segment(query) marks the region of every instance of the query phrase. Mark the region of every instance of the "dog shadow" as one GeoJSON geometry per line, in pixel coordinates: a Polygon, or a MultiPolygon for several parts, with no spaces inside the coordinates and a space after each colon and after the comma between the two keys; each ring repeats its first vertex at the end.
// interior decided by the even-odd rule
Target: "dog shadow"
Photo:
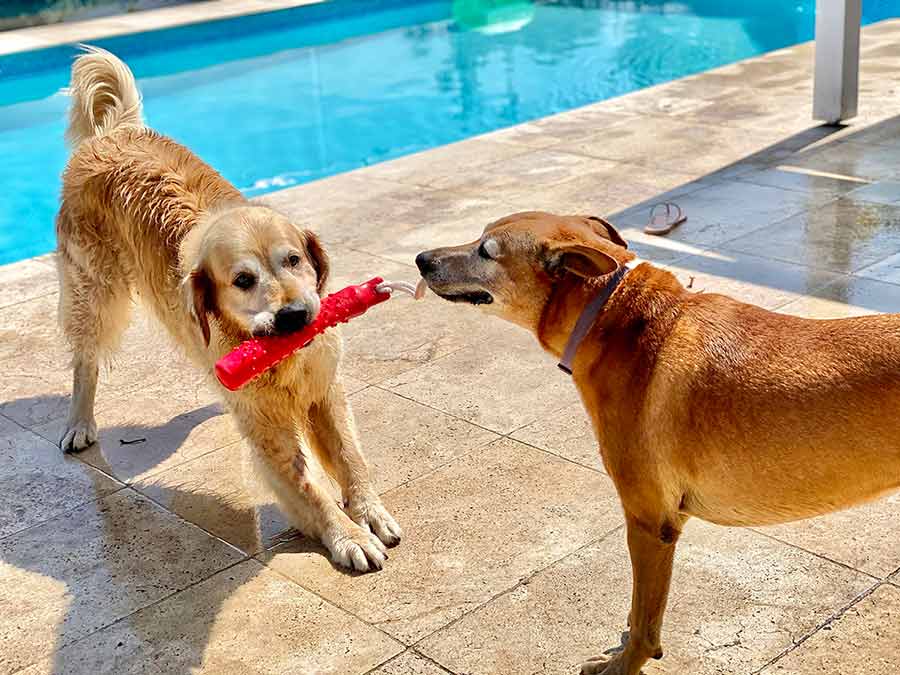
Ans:
{"type": "MultiPolygon", "coordinates": [[[[17,538],[15,533],[0,545],[0,561],[63,585],[69,602],[57,626],[51,673],[139,672],[149,662],[169,672],[189,672],[203,665],[205,651],[222,607],[235,592],[257,575],[262,568],[248,564],[203,586],[203,596],[193,609],[183,603],[191,603],[188,587],[203,581],[197,578],[169,596],[156,597],[160,581],[159,556],[141,556],[134,529],[144,524],[122,516],[124,509],[104,507],[109,483],[101,474],[91,471],[89,475],[98,499],[89,518],[98,522],[97,545],[89,547],[90,560],[84,559],[75,570],[68,555],[76,554],[66,543],[67,534],[54,535],[49,546],[35,537],[17,538]],[[110,600],[123,606],[115,618],[94,618],[110,600]],[[164,601],[179,621],[168,623],[153,606],[164,601]],[[103,588],[92,587],[93,569],[104,581],[103,588]]],[[[135,499],[148,499],[240,550],[239,564],[270,548],[283,544],[289,553],[315,553],[331,561],[324,547],[291,529],[277,507],[240,494],[240,486],[231,485],[220,493],[207,488],[203,475],[172,483],[137,482],[131,485],[141,496],[135,499]]],[[[73,457],[129,484],[132,477],[153,469],[175,454],[196,427],[225,413],[215,403],[175,416],[161,425],[126,425],[101,428],[101,441],[73,457]],[[135,456],[123,475],[119,469],[122,452],[135,456]]],[[[59,405],[64,397],[37,397],[31,403],[59,405]]],[[[242,475],[245,491],[252,492],[250,476],[242,475]]],[[[196,563],[192,556],[185,556],[184,564],[196,563]]],[[[206,576],[221,574],[219,569],[206,576]]],[[[71,514],[77,517],[79,506],[71,514]]]]}

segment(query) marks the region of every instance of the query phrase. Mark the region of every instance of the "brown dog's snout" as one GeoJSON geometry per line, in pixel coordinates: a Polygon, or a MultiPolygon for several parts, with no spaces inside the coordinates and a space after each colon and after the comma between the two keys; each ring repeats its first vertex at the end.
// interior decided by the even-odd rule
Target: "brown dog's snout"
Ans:
{"type": "Polygon", "coordinates": [[[274,327],[276,332],[280,334],[292,333],[305,327],[309,322],[309,312],[307,308],[301,305],[296,304],[292,304],[283,307],[276,312],[274,318],[274,327]]]}
{"type": "Polygon", "coordinates": [[[437,265],[437,261],[433,251],[425,251],[420,253],[416,257],[415,262],[421,274],[424,275],[434,271],[437,265]]]}

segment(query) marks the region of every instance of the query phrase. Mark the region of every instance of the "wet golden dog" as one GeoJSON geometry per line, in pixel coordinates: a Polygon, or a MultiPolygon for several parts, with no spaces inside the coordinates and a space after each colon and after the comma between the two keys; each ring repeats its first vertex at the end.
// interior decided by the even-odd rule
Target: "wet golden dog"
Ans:
{"type": "Polygon", "coordinates": [[[661,658],[660,632],[677,540],[690,516],[732,527],[773,524],[822,514],[873,499],[900,486],[900,314],[836,320],[810,320],[777,314],[717,294],[689,292],[669,273],[644,262],[620,277],[634,257],[612,225],[597,218],[521,212],[489,225],[478,242],[421,253],[415,261],[432,291],[448,299],[472,304],[532,331],[544,349],[560,359],[587,305],[597,297],[599,309],[571,361],[572,376],[593,423],[605,468],[616,486],[624,510],[633,575],[629,638],[621,652],[584,663],[582,673],[637,675],[649,658],[661,658]],[[604,304],[600,295],[612,291],[604,304]]]}
{"type": "MultiPolygon", "coordinates": [[[[62,200],[57,221],[61,324],[73,350],[74,385],[70,412],[60,444],[65,451],[79,451],[97,440],[93,411],[99,364],[112,353],[128,323],[132,296],[135,291],[202,371],[210,373],[216,360],[249,336],[298,331],[316,317],[328,274],[328,257],[316,237],[270,209],[248,203],[235,188],[190,151],[142,125],[140,97],[130,70],[112,54],[92,48],[73,65],[71,93],[73,97],[68,137],[74,149],[64,175],[62,200]]],[[[268,483],[295,527],[326,545],[336,563],[362,571],[382,567],[386,546],[397,543],[402,533],[373,490],[339,374],[341,339],[331,330],[241,390],[232,393],[220,388],[268,483]],[[310,473],[307,445],[342,488],[346,511],[342,510],[310,473]]]]}

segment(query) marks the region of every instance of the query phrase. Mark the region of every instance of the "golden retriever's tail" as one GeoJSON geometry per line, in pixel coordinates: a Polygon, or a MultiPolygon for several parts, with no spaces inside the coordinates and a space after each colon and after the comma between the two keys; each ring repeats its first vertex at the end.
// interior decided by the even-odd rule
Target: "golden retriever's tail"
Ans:
{"type": "Polygon", "coordinates": [[[141,97],[130,69],[119,59],[108,51],[93,46],[83,46],[84,54],[77,57],[72,67],[71,82],[68,92],[72,98],[66,139],[75,148],[85,139],[106,134],[123,125],[143,126],[141,97]]]}

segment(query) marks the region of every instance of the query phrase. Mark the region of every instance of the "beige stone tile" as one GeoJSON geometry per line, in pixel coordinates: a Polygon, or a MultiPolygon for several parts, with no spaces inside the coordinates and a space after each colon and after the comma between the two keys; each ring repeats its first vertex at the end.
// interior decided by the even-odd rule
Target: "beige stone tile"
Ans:
{"type": "Polygon", "coordinates": [[[675,193],[645,202],[613,216],[610,220],[618,227],[642,228],[647,224],[652,205],[664,201],[673,201],[682,208],[688,220],[666,236],[666,240],[683,242],[699,246],[716,245],[783,220],[821,203],[816,197],[800,192],[742,182],[732,179],[705,185],[681,194],[675,193]]]}
{"type": "Polygon", "coordinates": [[[854,143],[833,143],[821,148],[802,153],[794,157],[787,163],[792,165],[829,173],[866,179],[872,181],[900,181],[900,168],[896,161],[896,149],[889,146],[854,143]]]}
{"type": "Polygon", "coordinates": [[[510,436],[515,439],[543,449],[596,470],[604,471],[599,446],[588,415],[580,403],[576,403],[545,414],[538,420],[513,432],[510,436]]]}
{"type": "Polygon", "coordinates": [[[882,204],[896,204],[900,203],[900,183],[887,181],[879,181],[858,188],[851,193],[847,195],[848,198],[856,200],[872,202],[882,204]]]}
{"type": "Polygon", "coordinates": [[[393,194],[404,191],[412,193],[416,190],[397,182],[381,180],[352,172],[337,175],[295,187],[277,191],[254,199],[256,203],[264,204],[284,214],[298,223],[315,230],[327,242],[334,242],[340,235],[339,229],[343,223],[353,229],[368,229],[379,220],[367,218],[366,205],[391,198],[393,194]]]}
{"type": "Polygon", "coordinates": [[[900,252],[899,252],[877,263],[857,271],[855,275],[896,284],[900,284],[900,252]]]}
{"type": "Polygon", "coordinates": [[[653,167],[664,166],[683,174],[703,175],[764,151],[770,151],[772,146],[784,139],[785,134],[776,130],[758,130],[751,134],[705,124],[690,124],[663,117],[655,118],[652,124],[619,124],[589,138],[555,146],[555,150],[573,152],[602,159],[623,161],[653,167]],[[704,148],[704,152],[697,152],[698,147],[704,148]]]}
{"type": "Polygon", "coordinates": [[[672,170],[631,165],[613,161],[595,160],[576,162],[567,170],[563,161],[559,174],[547,168],[568,155],[548,150],[545,156],[539,153],[518,158],[519,163],[510,162],[498,164],[490,177],[482,181],[473,180],[456,188],[474,194],[488,195],[514,205],[519,211],[536,210],[565,214],[580,213],[605,216],[652,198],[658,201],[668,189],[680,194],[688,190],[692,176],[672,170]]]}
{"type": "Polygon", "coordinates": [[[268,195],[262,201],[318,232],[327,244],[352,248],[389,258],[404,264],[411,264],[416,254],[425,248],[475,239],[486,225],[517,209],[491,196],[473,195],[365,178],[351,174],[268,195]]]}
{"type": "Polygon", "coordinates": [[[837,673],[875,675],[893,675],[900,670],[900,653],[896,648],[900,635],[900,590],[885,584],[847,610],[839,619],[820,630],[792,651],[762,671],[761,675],[805,675],[813,673],[837,673]]]}
{"type": "Polygon", "coordinates": [[[125,489],[44,523],[0,540],[0,605],[17,609],[0,614],[0,668],[7,672],[47,656],[67,644],[209,576],[241,559],[239,552],[190,525],[129,490],[125,489]]]}
{"type": "Polygon", "coordinates": [[[11,264],[0,266],[0,308],[6,307],[52,294],[58,290],[58,283],[56,271],[49,256],[42,256],[11,264]]]}
{"type": "Polygon", "coordinates": [[[271,552],[270,566],[408,644],[449,623],[532,573],[608,532],[620,522],[619,504],[610,480],[601,474],[509,440],[502,440],[456,461],[420,479],[386,494],[385,504],[404,526],[406,534],[381,573],[359,576],[337,574],[320,549],[303,540],[280,545],[271,552]]]}
{"type": "MultiPolygon", "coordinates": [[[[71,353],[57,322],[56,294],[42,297],[0,310],[0,362],[6,371],[0,412],[28,427],[39,425],[64,417],[67,413],[72,384],[71,353]]],[[[175,348],[163,330],[140,308],[136,308],[130,325],[123,337],[121,347],[108,364],[101,369],[97,398],[97,409],[104,407],[118,393],[139,387],[152,386],[167,382],[174,382],[173,386],[199,377],[198,373],[175,348]]]]}
{"type": "Polygon", "coordinates": [[[867,188],[867,184],[855,181],[794,171],[786,171],[776,167],[755,170],[741,175],[737,177],[740,181],[798,191],[815,196],[820,201],[824,202],[852,192],[854,196],[867,188]]]}
{"type": "Polygon", "coordinates": [[[484,166],[500,160],[504,160],[530,153],[531,148],[498,141],[507,139],[498,132],[484,136],[479,136],[360,169],[353,173],[359,177],[373,177],[384,180],[389,180],[410,185],[427,186],[435,186],[445,181],[451,182],[460,175],[468,175],[482,172],[484,166]]]}
{"type": "MultiPolygon", "coordinates": [[[[416,302],[403,293],[369,310],[366,314],[341,327],[344,343],[344,374],[369,383],[377,383],[450,354],[467,345],[504,335],[508,328],[498,322],[486,321],[484,316],[466,307],[450,304],[429,293],[424,300],[416,302]]],[[[336,290],[348,285],[361,283],[375,276],[394,281],[408,281],[415,283],[419,276],[414,267],[355,251],[333,248],[331,254],[333,274],[330,288],[336,290]]]]}
{"type": "Polygon", "coordinates": [[[375,670],[370,675],[447,675],[448,671],[431,661],[412,651],[406,651],[375,670]]]}
{"type": "Polygon", "coordinates": [[[820,207],[811,209],[728,242],[723,246],[729,250],[742,251],[783,261],[802,264],[843,273],[850,273],[879,261],[900,250],[900,206],[880,205],[843,198],[820,207]]]}
{"type": "MultiPolygon", "coordinates": [[[[102,407],[98,406],[96,416],[100,442],[79,453],[79,458],[128,484],[241,439],[231,415],[225,414],[216,396],[201,380],[169,382],[136,390],[108,399],[102,407]]],[[[53,443],[59,438],[64,427],[64,418],[34,428],[37,433],[53,443]]]]}
{"type": "MultiPolygon", "coordinates": [[[[679,544],[667,614],[662,632],[663,661],[652,661],[644,668],[647,675],[658,673],[689,673],[696,675],[754,672],[873,584],[872,579],[745,530],[691,522],[679,544]]],[[[619,532],[557,563],[516,588],[417,645],[422,652],[452,670],[476,675],[501,672],[539,672],[552,675],[576,672],[579,662],[617,644],[626,622],[631,591],[630,566],[623,533],[619,532]]]]}
{"type": "Polygon", "coordinates": [[[64,339],[57,323],[57,294],[43,294],[43,296],[0,309],[0,362],[11,362],[11,359],[17,359],[52,363],[54,358],[65,354],[64,339]]]}
{"type": "Polygon", "coordinates": [[[120,488],[120,484],[100,472],[70,456],[63,455],[59,448],[33,433],[0,416],[0,538],[4,537],[66,512],[84,503],[104,496],[120,488]]]}
{"type": "Polygon", "coordinates": [[[538,149],[586,137],[617,124],[633,122],[634,115],[627,113],[606,111],[605,102],[564,112],[489,133],[480,138],[490,140],[516,144],[538,149]]]}
{"type": "Polygon", "coordinates": [[[895,494],[877,502],[803,521],[759,529],[763,533],[880,578],[885,578],[900,567],[900,553],[892,544],[900,535],[897,516],[900,511],[900,494],[895,494]]]}
{"type": "Polygon", "coordinates": [[[779,308],[778,312],[816,319],[842,318],[866,315],[876,313],[897,313],[898,286],[894,284],[890,284],[851,276],[841,277],[829,286],[816,290],[813,296],[803,297],[779,308]]]}
{"type": "Polygon", "coordinates": [[[252,469],[249,454],[250,450],[243,442],[238,442],[135,482],[134,488],[179,516],[251,555],[274,543],[290,529],[290,523],[274,504],[272,499],[262,488],[252,469]]]}
{"type": "Polygon", "coordinates": [[[553,358],[542,351],[535,338],[517,328],[503,341],[493,341],[464,349],[428,365],[386,381],[383,386],[399,394],[500,433],[505,434],[536,420],[545,412],[548,406],[559,407],[563,404],[579,405],[578,394],[570,379],[556,368],[553,358]]]}
{"type": "Polygon", "coordinates": [[[455,174],[439,182],[436,187],[462,192],[481,194],[507,199],[509,195],[521,196],[530,194],[540,199],[540,193],[578,174],[602,171],[612,172],[617,168],[615,162],[595,159],[584,155],[552,149],[542,149],[522,154],[510,159],[492,163],[484,167],[482,171],[455,174]]]}
{"type": "Polygon", "coordinates": [[[59,673],[63,667],[66,673],[90,675],[101,672],[114,672],[120,675],[154,672],[167,673],[309,673],[341,675],[365,672],[403,648],[398,643],[250,559],[194,586],[59,651],[54,657],[23,671],[29,675],[59,673]]]}
{"type": "Polygon", "coordinates": [[[50,44],[38,37],[31,37],[23,31],[6,31],[0,34],[0,55],[42,48],[50,44]]]}
{"type": "Polygon", "coordinates": [[[666,267],[685,286],[696,292],[724,294],[737,300],[769,309],[775,308],[797,299],[841,278],[839,275],[797,265],[744,254],[710,250],[701,255],[688,256],[666,267]]]}
{"type": "Polygon", "coordinates": [[[351,397],[363,452],[371,468],[373,483],[378,492],[382,493],[418,477],[460,456],[473,452],[479,452],[485,445],[499,438],[496,434],[376,387],[372,387],[351,397]]]}

